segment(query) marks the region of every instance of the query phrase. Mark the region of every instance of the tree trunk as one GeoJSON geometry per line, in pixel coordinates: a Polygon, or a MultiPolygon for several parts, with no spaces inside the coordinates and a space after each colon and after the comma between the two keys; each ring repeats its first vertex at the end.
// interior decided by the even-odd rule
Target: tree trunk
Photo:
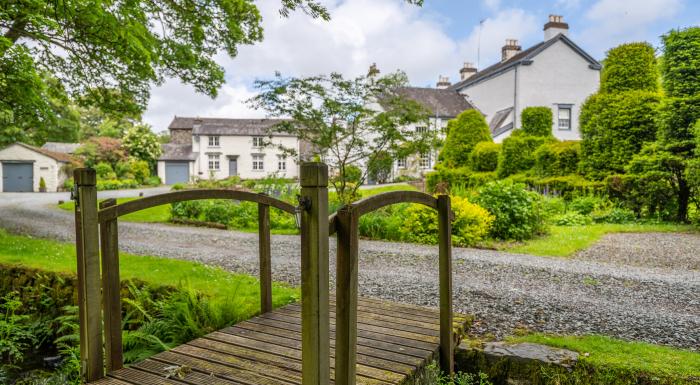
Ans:
{"type": "Polygon", "coordinates": [[[687,182],[684,178],[679,178],[678,185],[678,205],[677,220],[680,222],[687,222],[688,207],[689,203],[690,195],[690,188],[687,182]]]}

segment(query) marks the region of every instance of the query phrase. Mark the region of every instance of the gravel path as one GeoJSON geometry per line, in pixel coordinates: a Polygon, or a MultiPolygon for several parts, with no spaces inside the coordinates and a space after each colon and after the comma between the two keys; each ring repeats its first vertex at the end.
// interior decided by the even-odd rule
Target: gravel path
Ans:
{"type": "MultiPolygon", "coordinates": [[[[472,249],[454,248],[454,301],[456,310],[477,315],[475,333],[503,336],[512,333],[514,328],[525,328],[537,331],[580,334],[594,333],[700,350],[700,276],[697,235],[676,234],[638,235],[625,234],[606,238],[591,250],[581,253],[574,259],[559,259],[472,249]]],[[[127,252],[199,261],[237,272],[257,273],[257,234],[166,225],[121,222],[120,227],[120,247],[127,252]]],[[[364,295],[422,305],[438,306],[437,249],[429,246],[375,241],[360,241],[360,292],[364,295]]],[[[0,226],[36,236],[73,241],[72,214],[50,208],[47,204],[56,200],[57,196],[46,197],[24,208],[17,207],[17,199],[0,195],[0,226]]],[[[272,236],[273,279],[299,284],[299,242],[296,236],[272,236]]],[[[335,265],[335,240],[331,239],[331,266],[335,265]]]]}

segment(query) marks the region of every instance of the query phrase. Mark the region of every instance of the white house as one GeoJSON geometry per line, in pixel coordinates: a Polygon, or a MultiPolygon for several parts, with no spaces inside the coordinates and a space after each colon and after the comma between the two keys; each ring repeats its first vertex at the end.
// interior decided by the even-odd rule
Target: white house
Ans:
{"type": "Polygon", "coordinates": [[[39,191],[41,178],[45,179],[46,191],[58,191],[63,185],[68,176],[64,173],[64,166],[71,161],[71,157],[67,154],[51,151],[17,142],[0,150],[0,192],[30,192],[39,191]]]}
{"type": "Polygon", "coordinates": [[[544,41],[522,51],[516,39],[508,39],[502,49],[502,61],[477,72],[470,64],[465,64],[461,71],[461,81],[448,88],[465,95],[485,114],[495,141],[499,142],[511,134],[514,128],[520,128],[520,116],[523,109],[530,106],[547,106],[551,108],[554,116],[552,131],[555,137],[564,140],[579,140],[580,136],[578,119],[581,105],[588,96],[597,91],[599,83],[601,64],[568,38],[568,24],[563,22],[562,16],[550,15],[549,20],[544,26],[544,41]]]}
{"type": "Polygon", "coordinates": [[[188,182],[197,179],[224,179],[231,176],[238,176],[244,179],[258,179],[273,175],[288,178],[297,178],[299,174],[297,159],[288,158],[280,147],[302,152],[298,138],[289,134],[270,131],[272,127],[281,121],[277,119],[239,119],[176,117],[168,127],[172,140],[163,146],[163,154],[158,161],[158,175],[165,184],[188,182]]]}
{"type": "MultiPolygon", "coordinates": [[[[426,108],[430,113],[428,121],[424,123],[408,125],[402,129],[418,132],[433,131],[444,140],[447,122],[466,110],[475,108],[465,97],[454,90],[447,89],[442,78],[443,83],[438,83],[436,88],[404,87],[398,90],[398,94],[404,98],[418,102],[426,108]]],[[[434,151],[394,160],[392,179],[402,176],[421,177],[427,172],[431,171],[436,161],[438,151],[434,151]]]]}

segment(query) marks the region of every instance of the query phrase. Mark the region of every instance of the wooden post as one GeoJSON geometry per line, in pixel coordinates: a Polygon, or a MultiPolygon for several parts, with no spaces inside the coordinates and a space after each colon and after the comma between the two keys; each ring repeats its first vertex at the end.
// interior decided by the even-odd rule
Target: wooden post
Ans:
{"type": "Polygon", "coordinates": [[[324,163],[309,162],[301,165],[300,181],[301,189],[300,204],[302,208],[301,217],[301,266],[302,300],[302,385],[328,385],[330,381],[330,326],[329,303],[328,218],[328,168],[324,163]]]}
{"type": "Polygon", "coordinates": [[[266,313],[272,311],[272,288],[271,265],[271,253],[270,218],[270,208],[268,204],[258,203],[258,216],[259,238],[259,257],[260,279],[261,313],[266,313]]]}
{"type": "Polygon", "coordinates": [[[453,327],[452,298],[452,242],[451,238],[452,220],[451,201],[449,195],[439,195],[437,203],[439,223],[439,263],[440,317],[440,361],[441,369],[449,374],[453,374],[454,370],[453,327]]]}
{"type": "Polygon", "coordinates": [[[359,217],[355,209],[351,206],[346,206],[337,212],[337,262],[336,295],[336,335],[335,358],[335,385],[354,385],[356,377],[357,314],[358,266],[358,247],[359,217]]]}
{"type": "Polygon", "coordinates": [[[97,210],[96,175],[94,170],[82,168],[74,170],[74,179],[76,186],[76,238],[78,289],[78,297],[80,328],[81,373],[84,381],[91,382],[104,377],[103,360],[101,304],[101,289],[99,247],[99,238],[97,210]]]}
{"type": "MultiPolygon", "coordinates": [[[[106,369],[108,373],[123,368],[121,311],[121,304],[120,293],[121,287],[118,242],[118,223],[116,217],[100,224],[100,235],[102,259],[102,286],[105,339],[106,369]]],[[[108,199],[100,204],[101,209],[114,206],[117,204],[115,199],[108,199]]]]}

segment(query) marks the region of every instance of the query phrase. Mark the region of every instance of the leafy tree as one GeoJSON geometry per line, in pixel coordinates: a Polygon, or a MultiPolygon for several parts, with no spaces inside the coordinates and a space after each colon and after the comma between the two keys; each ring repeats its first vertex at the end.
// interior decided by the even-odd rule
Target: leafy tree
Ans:
{"type": "Polygon", "coordinates": [[[121,140],[107,137],[93,137],[85,143],[76,151],[76,155],[83,157],[85,166],[92,167],[101,162],[105,162],[113,169],[115,169],[118,163],[127,160],[127,153],[122,145],[121,140]]]}
{"type": "Polygon", "coordinates": [[[156,135],[151,130],[149,126],[142,124],[131,127],[122,138],[122,144],[123,146],[130,156],[146,162],[153,169],[159,156],[161,155],[161,145],[156,135]]]}
{"type": "Polygon", "coordinates": [[[542,107],[526,107],[521,113],[522,131],[528,135],[545,137],[552,136],[552,131],[553,119],[552,110],[548,107],[540,106],[542,107]]]}
{"type": "Polygon", "coordinates": [[[603,67],[601,73],[601,78],[600,93],[612,93],[636,90],[656,92],[658,88],[658,70],[656,64],[655,52],[653,47],[647,42],[640,42],[623,44],[608,51],[606,58],[603,62],[603,67]]]}
{"type": "Polygon", "coordinates": [[[661,97],[658,93],[658,76],[653,48],[647,43],[632,43],[619,46],[608,51],[601,77],[601,86],[599,92],[591,96],[584,102],[580,113],[582,169],[588,176],[598,179],[602,179],[611,174],[622,173],[634,155],[639,153],[644,145],[656,139],[656,114],[661,97]]]}
{"type": "Polygon", "coordinates": [[[386,183],[390,177],[393,165],[394,160],[388,152],[381,152],[368,163],[368,177],[372,180],[378,183],[386,183]]]}
{"type": "MultiPolygon", "coordinates": [[[[285,78],[278,74],[274,79],[256,81],[260,94],[249,101],[255,107],[264,109],[272,116],[292,118],[274,126],[273,130],[292,134],[309,143],[312,153],[307,155],[324,159],[339,176],[331,181],[343,202],[349,202],[355,196],[360,184],[367,178],[367,168],[363,169],[359,184],[349,181],[351,166],[366,165],[373,163],[375,158],[388,154],[393,158],[402,157],[409,154],[429,151],[434,135],[429,133],[418,133],[401,129],[412,123],[427,121],[428,111],[415,101],[403,99],[396,90],[408,83],[405,74],[398,72],[381,77],[372,74],[345,80],[342,75],[335,73],[328,76],[319,76],[303,78],[285,78]]],[[[282,148],[288,153],[295,155],[296,149],[282,148]]]]}
{"type": "Polygon", "coordinates": [[[461,112],[456,118],[449,121],[447,125],[447,136],[443,147],[439,154],[438,161],[444,166],[450,168],[460,167],[469,165],[469,158],[472,151],[478,143],[492,140],[488,125],[483,115],[477,110],[472,109],[461,112]]]}
{"type": "Polygon", "coordinates": [[[692,27],[687,29],[677,30],[673,30],[662,36],[663,48],[663,57],[661,61],[661,69],[663,77],[663,88],[667,95],[674,97],[691,97],[700,94],[700,56],[697,55],[700,50],[700,27],[692,27]]]}

